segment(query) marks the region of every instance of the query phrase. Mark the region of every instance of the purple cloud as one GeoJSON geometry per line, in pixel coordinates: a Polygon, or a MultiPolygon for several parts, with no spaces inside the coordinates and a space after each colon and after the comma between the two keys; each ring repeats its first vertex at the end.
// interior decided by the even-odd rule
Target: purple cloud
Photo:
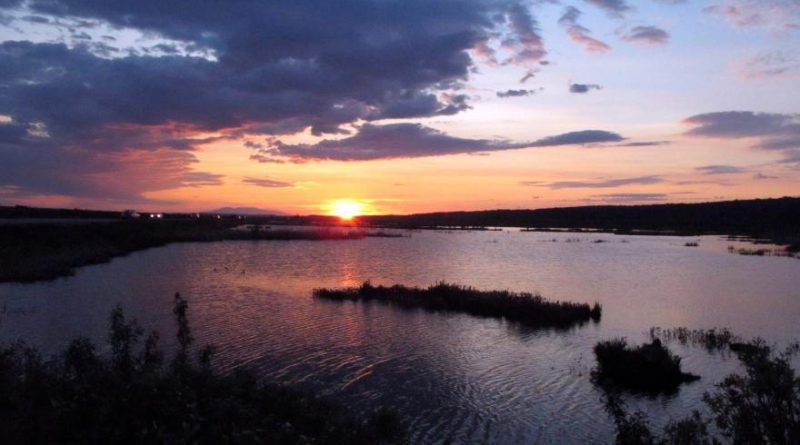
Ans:
{"type": "Polygon", "coordinates": [[[695,137],[726,139],[751,139],[755,141],[753,148],[767,150],[774,150],[782,152],[786,162],[796,162],[800,153],[800,115],[794,114],[764,113],[745,111],[728,111],[700,114],[684,119],[684,123],[693,127],[684,134],[695,137]]]}
{"type": "Polygon", "coordinates": [[[602,53],[611,50],[610,46],[605,43],[590,36],[591,31],[577,22],[582,14],[580,10],[572,6],[568,6],[558,22],[566,31],[571,40],[584,46],[585,49],[591,52],[602,53]]]}
{"type": "Polygon", "coordinates": [[[634,43],[657,44],[665,44],[669,39],[669,34],[664,30],[655,26],[635,26],[628,32],[622,36],[623,40],[634,43]]]}

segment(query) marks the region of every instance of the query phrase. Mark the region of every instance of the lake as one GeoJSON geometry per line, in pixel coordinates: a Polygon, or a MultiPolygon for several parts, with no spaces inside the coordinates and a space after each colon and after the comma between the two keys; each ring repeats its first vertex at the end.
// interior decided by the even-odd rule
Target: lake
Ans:
{"type": "MultiPolygon", "coordinates": [[[[38,284],[0,284],[0,341],[22,339],[49,354],[61,350],[71,338],[82,335],[104,343],[110,311],[119,304],[146,328],[160,331],[164,345],[173,345],[172,295],[177,291],[187,298],[196,342],[217,345],[216,364],[222,371],[246,365],[266,380],[302,386],[348,404],[358,414],[383,406],[393,407],[410,427],[413,443],[612,443],[615,430],[602,405],[602,393],[591,383],[590,374],[595,362],[591,347],[599,340],[623,336],[636,343],[645,341],[650,327],[728,328],[744,337],[759,336],[781,345],[800,338],[800,263],[794,258],[742,256],[730,253],[726,248],[743,244],[720,237],[627,236],[596,233],[525,233],[512,229],[500,232],[415,231],[402,238],[370,238],[346,241],[241,241],[179,244],[138,252],[105,264],[81,268],[74,276],[38,284]],[[430,285],[440,280],[482,288],[537,292],[550,299],[603,304],[603,320],[566,331],[534,330],[503,321],[462,315],[407,311],[374,304],[328,302],[312,299],[312,288],[358,285],[367,279],[376,284],[430,285]],[[699,247],[683,246],[688,241],[699,241],[699,247]]],[[[736,359],[689,346],[670,344],[671,349],[683,357],[684,370],[703,376],[699,382],[682,386],[677,395],[654,397],[627,397],[630,408],[646,411],[657,426],[702,407],[701,395],[727,374],[738,369],[736,359]]]]}

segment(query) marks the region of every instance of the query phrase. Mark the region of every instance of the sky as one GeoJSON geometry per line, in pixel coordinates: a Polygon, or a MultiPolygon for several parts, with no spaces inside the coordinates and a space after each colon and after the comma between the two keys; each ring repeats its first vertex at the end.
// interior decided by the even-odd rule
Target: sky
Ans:
{"type": "Polygon", "coordinates": [[[344,206],[361,213],[415,213],[432,211],[560,207],[581,205],[692,202],[800,195],[800,0],[278,0],[176,1],[154,0],[0,0],[0,204],[158,211],[205,211],[227,206],[252,207],[294,214],[328,213],[344,206]]]}

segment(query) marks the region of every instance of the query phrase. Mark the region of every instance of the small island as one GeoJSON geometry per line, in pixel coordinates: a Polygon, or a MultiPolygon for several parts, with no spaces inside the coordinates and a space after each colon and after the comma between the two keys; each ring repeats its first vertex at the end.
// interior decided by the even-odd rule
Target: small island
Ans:
{"type": "Polygon", "coordinates": [[[314,289],[314,297],[337,301],[372,301],[394,305],[407,309],[422,309],[430,311],[443,311],[460,312],[482,317],[501,318],[531,327],[564,329],[583,324],[591,320],[597,322],[601,319],[602,307],[598,302],[593,304],[553,301],[548,301],[538,294],[524,293],[515,293],[505,290],[483,291],[470,287],[442,282],[426,288],[410,287],[399,285],[389,286],[375,286],[366,281],[362,286],[339,289],[314,289]]]}

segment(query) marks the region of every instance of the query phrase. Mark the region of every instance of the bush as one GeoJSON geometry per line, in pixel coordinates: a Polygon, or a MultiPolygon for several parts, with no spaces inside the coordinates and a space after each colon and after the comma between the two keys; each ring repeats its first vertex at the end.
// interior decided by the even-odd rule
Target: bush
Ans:
{"type": "Polygon", "coordinates": [[[697,375],[681,372],[681,359],[673,354],[657,338],[651,343],[631,348],[624,339],[617,339],[598,343],[594,349],[598,364],[595,374],[596,380],[603,385],[608,383],[621,387],[636,390],[656,392],[675,390],[680,383],[689,382],[699,379],[697,375]]]}
{"type": "Polygon", "coordinates": [[[732,374],[718,384],[716,392],[705,394],[703,398],[711,413],[711,418],[706,418],[696,411],[688,418],[668,424],[659,438],[651,432],[646,416],[641,413],[628,414],[618,396],[610,392],[606,392],[606,408],[614,419],[617,429],[617,443],[622,445],[647,444],[720,444],[720,440],[709,433],[708,426],[713,422],[722,437],[734,444],[775,445],[800,444],[800,381],[790,363],[790,357],[798,351],[796,346],[776,355],[763,341],[757,339],[732,349],[736,352],[745,369],[745,375],[732,374]]]}

